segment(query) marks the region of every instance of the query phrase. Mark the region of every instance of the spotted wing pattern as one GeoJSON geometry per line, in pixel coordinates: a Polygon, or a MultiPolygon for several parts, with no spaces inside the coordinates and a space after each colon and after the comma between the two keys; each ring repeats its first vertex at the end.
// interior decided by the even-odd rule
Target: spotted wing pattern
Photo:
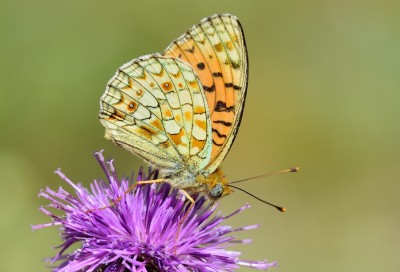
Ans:
{"type": "Polygon", "coordinates": [[[163,55],[179,58],[190,65],[198,76],[200,80],[206,95],[211,120],[212,132],[212,152],[210,161],[205,170],[208,174],[214,172],[229,151],[238,130],[244,105],[247,87],[248,69],[248,62],[244,36],[241,26],[237,18],[229,14],[224,14],[220,15],[216,15],[203,19],[199,24],[194,26],[176,40],[164,51],[163,55]]]}
{"type": "Polygon", "coordinates": [[[212,142],[212,136],[209,112],[204,92],[201,84],[192,68],[187,64],[178,59],[155,54],[135,59],[119,68],[114,76],[108,83],[107,88],[100,101],[100,120],[106,129],[106,137],[131,152],[140,156],[151,164],[167,172],[176,173],[185,169],[192,173],[197,173],[207,165],[210,159],[212,142]]]}

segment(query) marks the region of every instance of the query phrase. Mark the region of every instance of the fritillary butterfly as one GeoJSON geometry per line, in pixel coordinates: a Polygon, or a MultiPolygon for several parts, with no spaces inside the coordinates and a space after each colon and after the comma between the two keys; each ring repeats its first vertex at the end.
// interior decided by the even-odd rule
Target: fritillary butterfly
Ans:
{"type": "Polygon", "coordinates": [[[99,118],[106,129],[106,138],[143,159],[160,171],[160,175],[168,182],[177,187],[186,190],[206,193],[210,199],[217,199],[232,192],[227,180],[221,170],[220,165],[233,143],[239,127],[244,106],[248,74],[248,60],[244,36],[241,25],[235,16],[227,14],[208,16],[173,42],[161,53],[151,54],[134,59],[119,68],[113,78],[108,82],[106,90],[101,98],[99,118]]]}

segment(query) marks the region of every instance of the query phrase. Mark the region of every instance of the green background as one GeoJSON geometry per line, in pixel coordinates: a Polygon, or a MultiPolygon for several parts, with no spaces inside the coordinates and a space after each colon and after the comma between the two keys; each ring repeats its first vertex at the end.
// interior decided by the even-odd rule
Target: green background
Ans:
{"type": "Polygon", "coordinates": [[[297,174],[287,174],[242,183],[241,187],[271,202],[285,206],[289,210],[283,214],[238,191],[223,200],[220,209],[226,214],[248,202],[253,207],[229,221],[235,226],[260,223],[259,229],[240,234],[244,238],[253,238],[253,244],[233,247],[243,252],[243,259],[277,260],[280,266],[270,271],[386,271],[399,271],[400,220],[399,216],[400,176],[399,172],[400,154],[400,6],[399,1],[288,1],[75,1],[2,1],[0,5],[0,83],[0,179],[2,187],[0,194],[1,223],[0,260],[2,271],[48,271],[41,259],[56,254],[52,247],[60,243],[56,228],[32,231],[30,225],[50,221],[36,209],[47,202],[36,197],[40,189],[49,186],[54,189],[65,184],[52,172],[59,167],[74,181],[87,184],[102,174],[91,153],[104,148],[106,157],[114,157],[120,174],[137,169],[141,161],[102,138],[104,131],[98,120],[99,99],[117,67],[135,57],[162,50],[172,41],[201,19],[215,13],[231,13],[239,17],[246,35],[250,62],[250,79],[245,111],[238,137],[223,165],[229,180],[235,180],[299,165],[302,171],[297,174]]]}

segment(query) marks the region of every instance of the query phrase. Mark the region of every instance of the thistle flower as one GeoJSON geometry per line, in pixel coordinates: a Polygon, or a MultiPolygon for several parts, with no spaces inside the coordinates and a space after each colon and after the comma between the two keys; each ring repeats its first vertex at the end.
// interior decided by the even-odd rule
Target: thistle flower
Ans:
{"type": "MultiPolygon", "coordinates": [[[[214,215],[216,206],[200,195],[194,195],[195,204],[185,220],[181,221],[190,207],[190,202],[175,188],[166,183],[141,184],[127,194],[130,183],[128,178],[118,179],[112,161],[105,161],[100,151],[94,155],[106,174],[108,184],[101,180],[91,183],[91,192],[79,184],[74,184],[59,169],[55,172],[75,190],[76,197],[61,188],[57,192],[47,188],[38,195],[50,201],[48,206],[66,214],[61,217],[41,206],[41,211],[52,218],[52,223],[33,226],[33,230],[56,225],[59,226],[63,242],[60,246],[60,251],[50,262],[54,264],[57,260],[62,263],[53,269],[60,272],[85,271],[121,272],[126,271],[232,271],[240,266],[245,266],[257,269],[266,269],[277,264],[275,263],[250,261],[238,259],[239,252],[224,249],[234,243],[248,243],[250,240],[237,240],[231,234],[237,231],[249,230],[259,226],[255,225],[235,229],[222,224],[226,219],[246,209],[249,205],[244,206],[228,216],[214,215]],[[80,241],[80,248],[73,250],[69,247],[80,241]]],[[[137,176],[137,181],[150,179],[141,169],[137,176]]]]}

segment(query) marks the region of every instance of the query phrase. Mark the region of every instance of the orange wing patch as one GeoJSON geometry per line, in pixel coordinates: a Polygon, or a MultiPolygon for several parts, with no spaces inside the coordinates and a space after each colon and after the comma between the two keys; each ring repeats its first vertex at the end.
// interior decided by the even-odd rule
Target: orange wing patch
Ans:
{"type": "Polygon", "coordinates": [[[177,57],[190,64],[198,76],[202,84],[206,97],[211,119],[213,144],[211,158],[209,165],[213,165],[211,170],[215,170],[227,153],[234,140],[240,122],[247,86],[247,55],[243,32],[237,19],[230,15],[225,14],[223,15],[216,15],[205,19],[199,24],[194,26],[183,35],[172,43],[163,53],[166,56],[177,57]]]}

